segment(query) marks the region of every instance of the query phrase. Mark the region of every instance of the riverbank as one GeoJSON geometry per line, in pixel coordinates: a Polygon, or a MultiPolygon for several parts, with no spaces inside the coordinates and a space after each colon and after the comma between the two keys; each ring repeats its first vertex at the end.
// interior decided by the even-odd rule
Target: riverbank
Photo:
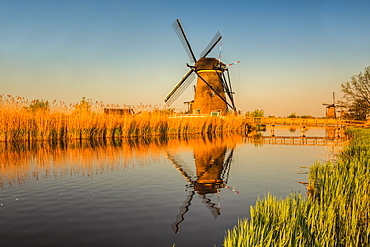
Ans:
{"type": "Polygon", "coordinates": [[[26,142],[42,140],[54,141],[59,140],[94,139],[121,138],[176,135],[180,137],[189,134],[211,134],[223,132],[231,132],[235,133],[243,130],[243,120],[232,115],[223,117],[215,117],[207,116],[187,118],[169,118],[174,113],[170,110],[160,110],[155,107],[143,107],[135,114],[118,114],[116,113],[128,113],[122,109],[114,111],[116,114],[107,114],[105,106],[100,102],[93,103],[84,99],[79,103],[73,105],[67,106],[63,103],[50,103],[42,101],[35,101],[29,102],[21,98],[14,98],[10,96],[0,98],[0,141],[5,142],[26,142]]]}
{"type": "Polygon", "coordinates": [[[224,241],[224,247],[239,246],[368,246],[370,242],[370,216],[369,212],[370,204],[370,129],[349,129],[348,134],[352,136],[352,140],[344,149],[339,156],[337,162],[329,162],[322,164],[316,164],[310,167],[307,189],[307,198],[297,192],[284,199],[278,198],[271,195],[257,201],[255,206],[251,207],[249,219],[241,219],[237,226],[227,232],[224,241]]]}

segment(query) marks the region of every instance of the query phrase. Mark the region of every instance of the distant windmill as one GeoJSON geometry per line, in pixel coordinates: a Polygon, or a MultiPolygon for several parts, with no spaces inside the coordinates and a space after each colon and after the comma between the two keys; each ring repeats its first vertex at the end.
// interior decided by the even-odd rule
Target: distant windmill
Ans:
{"type": "Polygon", "coordinates": [[[333,103],[324,103],[322,104],[326,106],[326,117],[328,118],[332,118],[336,119],[337,117],[337,113],[336,115],[337,108],[342,108],[346,107],[339,104],[336,104],[335,96],[335,92],[333,92],[333,103]]]}
{"type": "Polygon", "coordinates": [[[198,61],[193,52],[189,42],[182,27],[179,18],[172,25],[187,53],[191,62],[194,65],[187,65],[190,69],[164,99],[167,105],[171,105],[183,92],[197,76],[198,77],[195,89],[194,101],[186,102],[189,106],[189,110],[193,113],[200,114],[224,115],[228,110],[228,108],[236,112],[229,72],[227,67],[232,64],[227,65],[221,62],[220,59],[206,57],[222,38],[221,34],[218,32],[200,55],[200,59],[198,61]]]}

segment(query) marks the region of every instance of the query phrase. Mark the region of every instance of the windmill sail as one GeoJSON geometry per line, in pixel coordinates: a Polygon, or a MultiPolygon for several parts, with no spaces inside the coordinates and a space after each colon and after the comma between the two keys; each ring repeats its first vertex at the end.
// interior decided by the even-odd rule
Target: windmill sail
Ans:
{"type": "Polygon", "coordinates": [[[205,195],[199,195],[199,198],[203,199],[202,200],[202,204],[203,202],[206,206],[211,212],[211,213],[216,220],[217,218],[221,213],[220,212],[220,208],[216,207],[216,204],[214,203],[212,203],[211,199],[207,198],[207,196],[205,195]]]}
{"type": "Polygon", "coordinates": [[[189,208],[191,204],[191,202],[195,193],[194,191],[189,191],[188,194],[187,198],[184,200],[183,204],[180,208],[179,212],[176,217],[176,221],[171,224],[171,226],[172,230],[176,233],[178,233],[180,229],[180,224],[185,220],[184,216],[189,210],[189,208]]]}
{"type": "Polygon", "coordinates": [[[215,35],[211,41],[208,45],[203,51],[200,55],[200,57],[204,58],[205,57],[209,54],[212,50],[222,38],[222,37],[219,31],[215,34],[215,35]]]}
{"type": "Polygon", "coordinates": [[[234,96],[234,92],[232,90],[230,75],[228,69],[227,71],[227,80],[224,74],[221,76],[223,76],[223,80],[226,86],[225,88],[227,88],[227,92],[226,92],[229,98],[232,105],[232,108],[235,112],[236,110],[233,94],[234,96]]]}
{"type": "Polygon", "coordinates": [[[164,100],[167,105],[170,106],[182,93],[191,83],[195,78],[195,73],[194,75],[193,70],[189,70],[184,76],[176,85],[165,98],[164,100]]]}
{"type": "Polygon", "coordinates": [[[193,183],[194,175],[190,168],[188,167],[186,163],[179,161],[178,158],[176,160],[168,151],[166,154],[168,159],[173,163],[175,167],[181,174],[190,184],[193,183]]]}
{"type": "Polygon", "coordinates": [[[232,161],[234,152],[234,148],[232,148],[226,160],[223,165],[223,169],[221,175],[222,180],[224,180],[226,184],[228,181],[229,176],[230,168],[232,161]]]}
{"type": "Polygon", "coordinates": [[[172,25],[175,31],[183,46],[188,55],[191,62],[194,63],[196,62],[196,59],[194,54],[192,50],[189,42],[183,29],[179,19],[177,19],[172,25]]]}

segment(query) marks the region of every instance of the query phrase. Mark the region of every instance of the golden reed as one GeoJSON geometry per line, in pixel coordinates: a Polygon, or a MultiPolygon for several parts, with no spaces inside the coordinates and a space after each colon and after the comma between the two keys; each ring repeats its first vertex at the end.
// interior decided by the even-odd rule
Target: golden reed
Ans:
{"type": "Polygon", "coordinates": [[[79,103],[67,106],[62,102],[55,102],[44,104],[39,103],[46,103],[42,101],[28,101],[21,97],[16,97],[0,95],[0,141],[7,142],[32,141],[39,140],[69,140],[80,139],[137,137],[138,136],[159,136],[176,135],[181,136],[189,134],[205,134],[225,132],[240,132],[242,129],[242,119],[231,115],[223,118],[217,117],[196,117],[170,118],[170,112],[165,110],[159,110],[155,107],[139,106],[143,108],[152,108],[148,110],[144,110],[139,114],[132,116],[133,115],[104,114],[104,105],[100,102],[91,102],[84,99],[79,103]]]}

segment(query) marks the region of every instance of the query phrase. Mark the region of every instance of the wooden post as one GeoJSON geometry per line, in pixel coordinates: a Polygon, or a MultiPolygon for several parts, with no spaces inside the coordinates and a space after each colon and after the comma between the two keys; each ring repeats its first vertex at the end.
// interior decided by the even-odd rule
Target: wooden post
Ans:
{"type": "Polygon", "coordinates": [[[302,125],[300,129],[301,131],[301,137],[305,137],[306,126],[304,125],[302,125]]]}
{"type": "Polygon", "coordinates": [[[275,125],[271,125],[270,135],[271,137],[275,137],[274,133],[274,129],[275,125]]]}

